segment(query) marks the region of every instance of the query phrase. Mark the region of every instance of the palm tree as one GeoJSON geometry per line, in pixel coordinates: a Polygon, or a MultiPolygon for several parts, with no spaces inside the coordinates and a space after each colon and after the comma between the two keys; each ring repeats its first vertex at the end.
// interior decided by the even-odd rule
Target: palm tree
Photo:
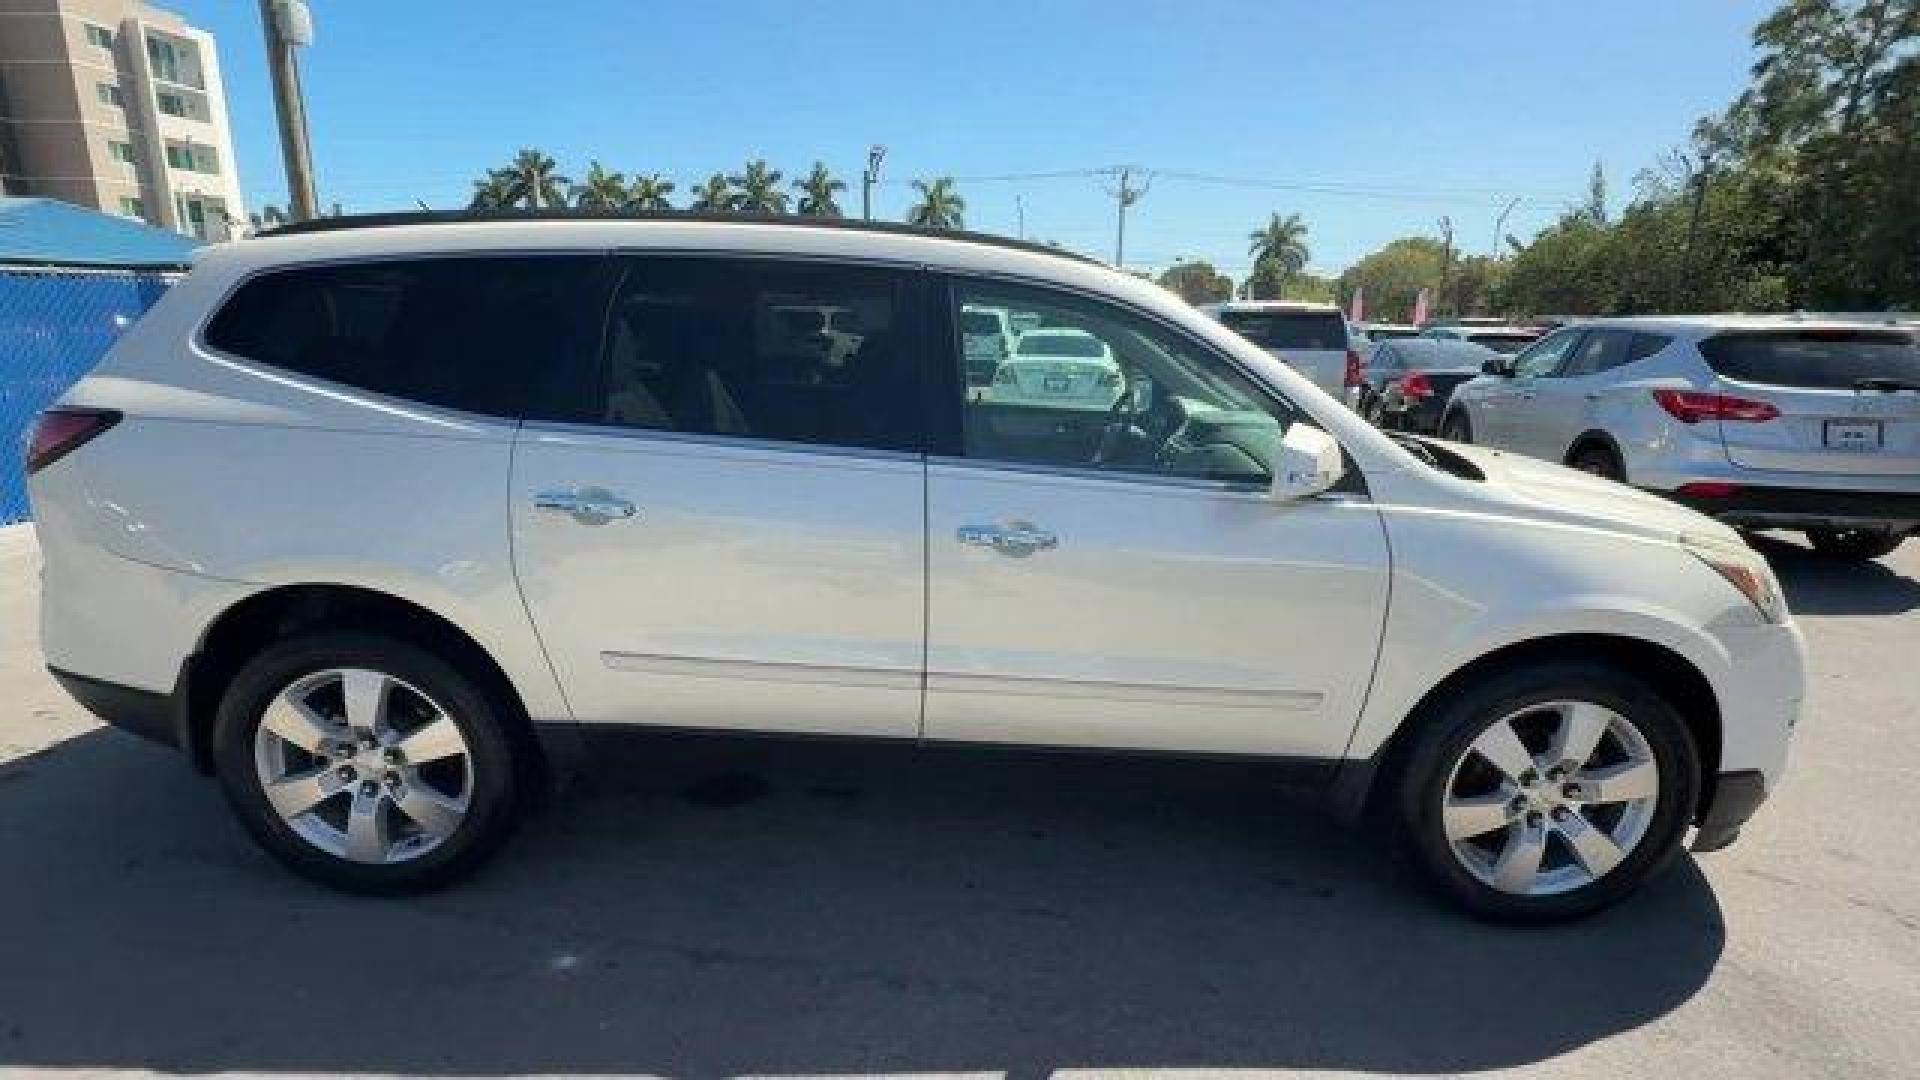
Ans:
{"type": "Polygon", "coordinates": [[[834,197],[836,192],[847,190],[847,184],[832,177],[824,163],[816,161],[806,178],[793,181],[793,186],[803,193],[798,205],[798,212],[803,215],[841,218],[842,212],[834,197]]]}
{"type": "Polygon", "coordinates": [[[738,188],[734,209],[750,213],[773,214],[785,213],[787,209],[787,194],[779,187],[783,174],[778,170],[772,169],[764,159],[755,159],[746,163],[742,173],[729,176],[729,181],[738,188]]]}
{"type": "Polygon", "coordinates": [[[729,212],[737,208],[739,196],[731,187],[727,176],[721,173],[714,173],[705,182],[693,189],[694,198],[689,207],[692,211],[715,213],[729,212]]]}
{"type": "Polygon", "coordinates": [[[574,186],[572,192],[574,205],[581,209],[607,211],[622,209],[628,205],[629,195],[624,174],[607,170],[597,161],[593,161],[583,183],[574,186]]]}
{"type": "Polygon", "coordinates": [[[469,206],[473,209],[502,209],[514,205],[514,175],[510,169],[492,169],[482,178],[474,181],[474,192],[469,206]]]}
{"type": "Polygon", "coordinates": [[[633,209],[645,211],[665,211],[673,209],[668,198],[675,189],[674,182],[656,173],[635,177],[626,200],[626,205],[633,209]]]}
{"type": "Polygon", "coordinates": [[[907,221],[913,225],[934,229],[959,229],[963,227],[964,199],[955,192],[953,177],[939,177],[930,182],[923,180],[914,180],[913,185],[921,200],[908,211],[907,221]]]}
{"type": "Polygon", "coordinates": [[[1259,269],[1264,265],[1271,268],[1269,272],[1276,280],[1276,287],[1283,289],[1287,279],[1305,268],[1310,253],[1305,241],[1308,229],[1297,213],[1288,215],[1284,220],[1275,212],[1265,227],[1251,233],[1249,253],[1254,257],[1255,276],[1259,276],[1259,269]]]}
{"type": "Polygon", "coordinates": [[[509,167],[495,172],[504,172],[509,178],[507,205],[525,205],[530,208],[565,206],[568,178],[557,173],[554,159],[533,148],[523,148],[516,156],[509,167]]]}

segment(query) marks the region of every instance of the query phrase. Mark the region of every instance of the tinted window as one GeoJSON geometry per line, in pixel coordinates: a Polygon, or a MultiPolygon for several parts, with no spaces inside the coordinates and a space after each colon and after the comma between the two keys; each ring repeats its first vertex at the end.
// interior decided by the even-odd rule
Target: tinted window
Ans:
{"type": "Polygon", "coordinates": [[[1586,336],[1559,373],[1567,378],[1596,374],[1626,363],[1631,336],[1626,332],[1614,330],[1591,330],[1586,336]]]}
{"type": "Polygon", "coordinates": [[[1518,354],[1514,363],[1514,374],[1518,377],[1545,377],[1553,375],[1584,332],[1577,328],[1566,328],[1547,336],[1518,354]]]}
{"type": "Polygon", "coordinates": [[[1348,347],[1345,320],[1338,311],[1246,311],[1227,310],[1220,313],[1220,319],[1225,325],[1266,349],[1343,350],[1348,347]]]}
{"type": "Polygon", "coordinates": [[[542,415],[554,407],[566,378],[597,341],[604,294],[598,287],[607,261],[598,255],[412,259],[290,269],[262,274],[243,284],[210,321],[205,334],[208,345],[239,357],[387,395],[435,405],[502,416],[542,415]]]}
{"type": "Polygon", "coordinates": [[[1022,339],[1021,353],[999,364],[990,383],[963,387],[963,451],[970,458],[1070,468],[1168,475],[1231,481],[1266,482],[1273,450],[1293,414],[1219,356],[1189,338],[1117,306],[1082,296],[1010,285],[965,283],[955,287],[954,304],[1007,309],[1015,322],[1041,327],[1022,339]],[[1025,346],[1043,340],[1076,343],[1072,356],[1031,355],[1025,346]]]}
{"type": "Polygon", "coordinates": [[[1665,349],[1672,339],[1668,336],[1646,333],[1634,333],[1628,352],[1628,362],[1638,361],[1654,355],[1665,349]]]}
{"type": "Polygon", "coordinates": [[[912,276],[894,271],[793,262],[718,259],[637,257],[629,260],[611,309],[603,369],[604,391],[593,404],[593,421],[659,430],[894,450],[919,450],[922,439],[921,352],[907,294],[918,284],[912,276]]]}
{"type": "Polygon", "coordinates": [[[1728,379],[1790,387],[1851,390],[1863,379],[1888,379],[1905,383],[1920,383],[1920,350],[1908,334],[1879,331],[1803,331],[1723,334],[1700,342],[1700,350],[1716,373],[1728,379]]]}

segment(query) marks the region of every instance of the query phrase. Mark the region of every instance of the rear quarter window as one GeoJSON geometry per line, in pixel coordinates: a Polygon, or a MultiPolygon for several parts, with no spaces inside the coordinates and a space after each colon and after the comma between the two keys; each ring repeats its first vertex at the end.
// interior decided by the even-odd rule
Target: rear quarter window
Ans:
{"type": "Polygon", "coordinates": [[[246,280],[208,322],[203,338],[210,347],[243,359],[369,391],[432,405],[504,417],[540,416],[559,411],[597,346],[604,257],[558,255],[402,259],[272,270],[246,280]]]}
{"type": "Polygon", "coordinates": [[[1741,382],[1809,389],[1852,389],[1864,379],[1886,379],[1920,384],[1920,352],[1912,336],[1901,332],[1837,330],[1800,330],[1721,334],[1702,341],[1698,347],[1711,368],[1721,377],[1741,382]]]}

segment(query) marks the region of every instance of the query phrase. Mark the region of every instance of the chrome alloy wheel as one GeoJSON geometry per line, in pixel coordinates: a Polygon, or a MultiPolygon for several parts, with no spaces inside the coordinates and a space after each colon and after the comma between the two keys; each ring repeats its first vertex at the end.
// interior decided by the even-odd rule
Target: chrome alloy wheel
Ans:
{"type": "Polygon", "coordinates": [[[1560,700],[1533,705],[1498,720],[1483,730],[1456,762],[1445,789],[1441,823],[1454,856],[1477,880],[1503,893],[1528,896],[1558,895],[1585,886],[1609,873],[1642,842],[1654,815],[1660,784],[1659,766],[1643,734],[1626,717],[1591,701],[1560,700]]]}
{"type": "Polygon", "coordinates": [[[271,700],[254,735],[254,758],[258,781],[270,805],[290,829],[319,850],[356,863],[387,864],[408,861],[429,852],[454,833],[466,815],[473,790],[472,755],[458,726],[442,707],[413,686],[376,670],[341,668],[311,673],[289,685],[271,700]]]}

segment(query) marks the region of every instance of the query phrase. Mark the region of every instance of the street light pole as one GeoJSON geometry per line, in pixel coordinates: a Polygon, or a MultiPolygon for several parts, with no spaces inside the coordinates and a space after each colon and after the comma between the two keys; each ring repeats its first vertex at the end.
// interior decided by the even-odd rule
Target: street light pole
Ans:
{"type": "Polygon", "coordinates": [[[886,147],[877,144],[870,147],[867,166],[863,174],[862,202],[863,220],[871,220],[871,191],[878,178],[880,165],[886,153],[886,147]]]}
{"type": "Polygon", "coordinates": [[[289,187],[289,217],[295,222],[313,219],[318,213],[305,111],[294,48],[312,43],[311,15],[303,0],[259,0],[284,163],[289,187]]]}

